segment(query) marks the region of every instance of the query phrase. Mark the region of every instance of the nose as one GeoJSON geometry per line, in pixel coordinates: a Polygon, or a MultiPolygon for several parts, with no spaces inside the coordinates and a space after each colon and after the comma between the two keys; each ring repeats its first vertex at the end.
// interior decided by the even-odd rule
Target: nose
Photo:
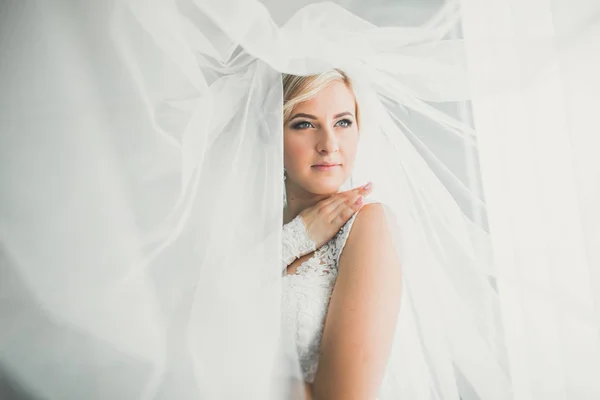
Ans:
{"type": "Polygon", "coordinates": [[[317,145],[317,149],[319,153],[327,154],[339,151],[339,144],[334,130],[330,128],[324,128],[321,133],[321,137],[317,145]]]}

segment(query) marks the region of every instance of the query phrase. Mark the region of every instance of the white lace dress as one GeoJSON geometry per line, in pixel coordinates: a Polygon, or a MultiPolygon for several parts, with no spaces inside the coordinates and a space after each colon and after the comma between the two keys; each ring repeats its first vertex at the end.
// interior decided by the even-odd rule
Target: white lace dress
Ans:
{"type": "Polygon", "coordinates": [[[334,237],[314,252],[311,258],[301,264],[294,274],[286,274],[283,279],[282,317],[283,329],[295,339],[297,353],[305,382],[313,382],[319,359],[319,349],[326,315],[330,299],[337,276],[339,258],[358,212],[356,212],[342,227],[334,237]]]}

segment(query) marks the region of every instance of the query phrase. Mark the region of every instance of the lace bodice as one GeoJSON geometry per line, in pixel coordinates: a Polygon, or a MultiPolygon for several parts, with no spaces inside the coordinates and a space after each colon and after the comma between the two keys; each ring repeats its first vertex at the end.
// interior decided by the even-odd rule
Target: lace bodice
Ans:
{"type": "Polygon", "coordinates": [[[299,266],[294,274],[285,275],[283,281],[282,317],[283,327],[289,335],[295,339],[297,353],[305,380],[312,383],[318,364],[319,348],[329,302],[337,276],[337,269],[340,256],[354,221],[358,213],[357,211],[342,227],[335,236],[313,253],[312,257],[299,266]]]}

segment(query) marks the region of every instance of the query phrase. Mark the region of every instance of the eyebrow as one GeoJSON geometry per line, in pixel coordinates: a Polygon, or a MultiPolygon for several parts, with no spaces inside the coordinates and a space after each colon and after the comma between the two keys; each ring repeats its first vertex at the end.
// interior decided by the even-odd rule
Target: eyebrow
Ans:
{"type": "MultiPolygon", "coordinates": [[[[298,113],[294,115],[289,119],[290,121],[296,118],[300,117],[309,118],[307,119],[317,120],[317,117],[314,116],[309,114],[303,113],[298,113]]],[[[334,117],[332,118],[336,119],[346,115],[355,116],[350,112],[347,111],[334,115],[334,117]]]]}

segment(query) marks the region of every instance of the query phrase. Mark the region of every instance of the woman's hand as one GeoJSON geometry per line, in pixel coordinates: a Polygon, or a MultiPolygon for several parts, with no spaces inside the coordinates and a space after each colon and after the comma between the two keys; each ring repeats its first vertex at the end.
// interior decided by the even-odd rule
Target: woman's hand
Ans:
{"type": "Polygon", "coordinates": [[[339,230],[362,205],[363,198],[372,192],[372,184],[369,183],[363,186],[344,192],[337,193],[321,201],[310,207],[303,210],[300,214],[306,228],[307,233],[310,239],[316,243],[316,248],[319,248],[332,238],[339,230]]]}

